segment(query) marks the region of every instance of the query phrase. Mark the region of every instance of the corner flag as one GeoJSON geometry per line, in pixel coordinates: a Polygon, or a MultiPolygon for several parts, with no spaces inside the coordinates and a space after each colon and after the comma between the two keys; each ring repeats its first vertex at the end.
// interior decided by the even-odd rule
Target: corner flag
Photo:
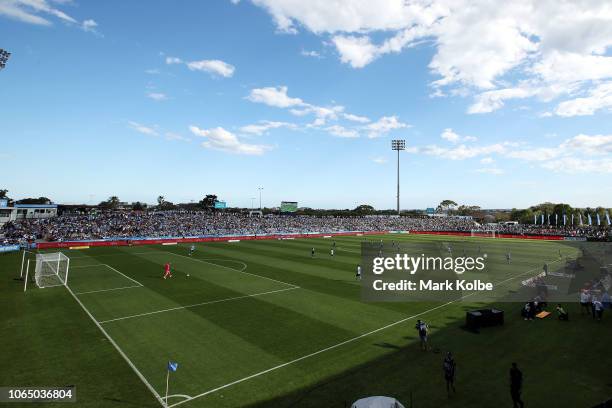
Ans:
{"type": "Polygon", "coordinates": [[[165,402],[165,406],[168,406],[168,402],[169,384],[170,372],[176,372],[178,368],[178,364],[177,362],[173,362],[169,361],[167,367],[166,390],[164,401],[165,402]]]}

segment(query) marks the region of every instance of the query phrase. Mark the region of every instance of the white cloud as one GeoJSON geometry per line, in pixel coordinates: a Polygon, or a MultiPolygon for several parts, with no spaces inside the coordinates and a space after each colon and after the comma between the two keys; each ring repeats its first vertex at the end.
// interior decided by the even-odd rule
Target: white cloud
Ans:
{"type": "Polygon", "coordinates": [[[165,59],[166,64],[170,65],[181,64],[185,64],[189,70],[204,72],[217,76],[227,77],[232,77],[235,71],[235,66],[220,60],[209,60],[187,61],[182,60],[181,58],[168,56],[165,59]]]}
{"type": "Polygon", "coordinates": [[[216,150],[237,154],[252,155],[261,155],[271,148],[269,146],[253,144],[242,143],[237,136],[221,127],[219,127],[208,129],[202,129],[193,125],[188,128],[194,135],[206,138],[206,140],[201,145],[206,148],[216,150]]]}
{"type": "Polygon", "coordinates": [[[84,31],[89,32],[97,33],[96,27],[97,29],[98,25],[96,21],[92,19],[88,19],[84,21],[83,21],[81,26],[84,31]]]}
{"type": "Polygon", "coordinates": [[[170,65],[175,64],[180,64],[184,62],[179,58],[175,57],[166,57],[165,60],[166,64],[170,65]]]}
{"type": "Polygon", "coordinates": [[[295,129],[298,127],[294,124],[286,122],[270,121],[260,121],[259,123],[247,125],[240,128],[241,132],[250,134],[261,135],[265,133],[270,129],[283,128],[295,129]]]}
{"type": "Polygon", "coordinates": [[[260,103],[275,107],[284,108],[299,106],[305,106],[305,103],[299,98],[292,98],[287,95],[288,88],[285,86],[281,86],[277,87],[269,87],[252,89],[247,99],[253,102],[260,103]]]}
{"type": "Polygon", "coordinates": [[[147,97],[156,101],[163,101],[168,99],[167,95],[163,93],[155,92],[149,92],[151,93],[147,93],[147,97]]]}
{"type": "Polygon", "coordinates": [[[583,134],[580,134],[563,142],[560,146],[561,149],[571,149],[576,150],[588,155],[599,155],[612,153],[612,135],[595,135],[591,136],[583,134]]]}
{"type": "Polygon", "coordinates": [[[476,170],[476,172],[481,173],[495,175],[500,175],[504,173],[505,172],[501,169],[493,167],[489,167],[487,168],[481,168],[476,170]]]}
{"type": "Polygon", "coordinates": [[[172,132],[166,132],[164,136],[165,136],[166,140],[175,141],[180,141],[189,142],[192,140],[179,134],[172,132]]]}
{"type": "Polygon", "coordinates": [[[331,39],[338,51],[342,62],[350,64],[354,68],[362,68],[372,62],[378,55],[378,50],[371,42],[369,38],[365,36],[358,37],[352,36],[336,36],[331,39]]]}
{"type": "Polygon", "coordinates": [[[312,50],[306,50],[302,49],[301,54],[302,56],[316,58],[322,58],[322,56],[319,52],[312,50]]]}
{"type": "Polygon", "coordinates": [[[612,160],[608,159],[589,159],[569,157],[565,157],[560,159],[546,162],[542,164],[542,167],[555,172],[574,173],[612,173],[612,160]]]}
{"type": "Polygon", "coordinates": [[[359,137],[359,135],[357,131],[353,129],[348,129],[342,126],[338,125],[332,125],[334,126],[327,127],[326,130],[331,134],[334,136],[344,138],[355,138],[359,137]]]}
{"type": "Polygon", "coordinates": [[[485,155],[489,155],[494,153],[499,154],[506,152],[507,146],[501,142],[496,144],[481,146],[471,146],[461,145],[450,148],[442,147],[435,145],[431,145],[419,148],[418,148],[417,152],[452,160],[463,160],[485,155]]]}
{"type": "Polygon", "coordinates": [[[246,99],[256,103],[262,103],[271,106],[281,108],[292,108],[288,111],[295,116],[304,116],[310,114],[317,116],[311,126],[323,126],[329,120],[337,120],[340,114],[344,111],[344,107],[339,105],[327,106],[320,106],[304,102],[301,98],[291,97],[287,94],[288,90],[287,86],[280,86],[276,87],[269,87],[252,89],[246,99]]]}
{"type": "Polygon", "coordinates": [[[472,142],[477,140],[477,138],[472,136],[461,136],[455,132],[450,128],[445,128],[441,135],[441,138],[446,140],[454,144],[461,142],[472,142]]]}
{"type": "Polygon", "coordinates": [[[555,114],[566,117],[575,116],[591,115],[600,110],[605,110],[612,111],[612,81],[597,85],[594,89],[589,90],[589,96],[568,100],[560,103],[555,110],[555,114]]]}
{"type": "Polygon", "coordinates": [[[382,157],[377,157],[372,159],[373,162],[379,164],[386,164],[388,160],[386,158],[382,157]]]}
{"type": "Polygon", "coordinates": [[[529,97],[534,95],[535,91],[533,90],[517,88],[508,88],[504,89],[499,89],[478,94],[475,98],[475,102],[468,108],[468,113],[472,114],[479,113],[488,113],[497,110],[504,106],[504,101],[508,99],[520,99],[529,97]]]}
{"type": "Polygon", "coordinates": [[[158,69],[149,69],[145,70],[145,73],[152,75],[155,75],[160,74],[160,70],[158,69]]]}
{"type": "MultiPolygon", "coordinates": [[[[486,0],[391,0],[381,1],[335,0],[330,4],[329,0],[252,0],[270,13],[279,31],[293,33],[302,28],[322,37],[325,43],[331,43],[337,50],[341,61],[355,68],[362,68],[389,53],[397,53],[424,41],[435,50],[428,68],[439,78],[432,83],[436,95],[448,94],[439,88],[451,88],[450,95],[477,93],[475,101],[469,108],[469,113],[487,113],[503,107],[505,101],[512,99],[537,98],[544,101],[581,91],[597,90],[595,81],[612,79],[612,56],[608,53],[612,45],[612,2],[605,0],[579,1],[529,0],[494,2],[486,0]]],[[[609,102],[601,102],[601,97],[589,95],[590,100],[569,101],[557,109],[560,115],[591,114],[609,107],[609,102]]]]}
{"type": "Polygon", "coordinates": [[[403,123],[398,120],[397,116],[386,116],[382,117],[377,121],[364,126],[364,128],[368,133],[368,138],[375,138],[380,136],[393,130],[410,127],[410,125],[403,123]]]}
{"type": "Polygon", "coordinates": [[[138,132],[146,135],[153,136],[158,136],[159,134],[155,127],[144,125],[136,122],[130,121],[128,123],[129,127],[138,132]]]}
{"type": "Polygon", "coordinates": [[[201,71],[225,77],[232,77],[236,68],[232,65],[220,60],[201,60],[197,61],[188,62],[187,65],[188,68],[193,71],[201,71]]]}
{"type": "Polygon", "coordinates": [[[481,165],[482,164],[491,164],[495,162],[495,160],[491,157],[486,157],[480,160],[481,165]]]}
{"type": "Polygon", "coordinates": [[[370,119],[364,116],[360,116],[348,113],[346,113],[342,116],[346,119],[350,121],[361,123],[366,123],[370,122],[370,119]]]}
{"type": "Polygon", "coordinates": [[[78,26],[85,31],[94,33],[100,35],[96,30],[98,24],[92,19],[87,19],[80,23],[74,18],[56,7],[56,3],[60,5],[67,2],[56,0],[0,0],[0,16],[4,16],[22,22],[37,25],[49,26],[53,24],[51,18],[56,18],[65,23],[72,25],[78,26]]]}

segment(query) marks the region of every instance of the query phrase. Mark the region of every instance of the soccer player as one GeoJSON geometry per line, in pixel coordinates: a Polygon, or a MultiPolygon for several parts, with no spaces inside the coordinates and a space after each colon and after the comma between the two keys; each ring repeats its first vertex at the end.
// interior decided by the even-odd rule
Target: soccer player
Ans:
{"type": "Polygon", "coordinates": [[[336,243],[334,240],[332,245],[334,249],[336,247],[336,243]]]}
{"type": "Polygon", "coordinates": [[[446,386],[448,397],[450,397],[450,390],[452,389],[453,393],[456,393],[456,390],[454,386],[456,364],[453,357],[450,351],[446,355],[443,364],[444,377],[446,381],[446,386]]]}
{"type": "Polygon", "coordinates": [[[556,308],[558,315],[558,319],[562,321],[567,321],[569,320],[569,316],[568,314],[561,305],[562,304],[558,304],[556,308]]]}
{"type": "Polygon", "coordinates": [[[164,266],[164,272],[163,279],[167,279],[169,277],[171,278],[172,276],[171,271],[171,267],[169,262],[167,262],[164,266]]]}
{"type": "Polygon", "coordinates": [[[548,273],[548,265],[546,262],[543,267],[543,270],[546,276],[548,273]]]}
{"type": "Polygon", "coordinates": [[[334,254],[334,248],[331,248],[330,253],[330,254],[333,258],[334,254]]]}
{"type": "Polygon", "coordinates": [[[189,250],[189,256],[192,256],[195,251],[195,245],[192,244],[189,250]]]}
{"type": "Polygon", "coordinates": [[[511,254],[509,251],[506,255],[506,259],[508,264],[512,263],[511,262],[511,254]]]}
{"type": "Polygon", "coordinates": [[[423,321],[419,319],[416,324],[415,328],[417,331],[419,336],[421,349],[426,352],[428,348],[428,325],[423,321]]]}
{"type": "Polygon", "coordinates": [[[585,311],[586,311],[587,316],[590,312],[591,295],[587,289],[583,289],[580,294],[581,315],[583,315],[585,311]]]}
{"type": "Polygon", "coordinates": [[[361,266],[359,265],[357,265],[356,275],[356,279],[359,281],[361,281],[361,266]]]}
{"type": "Polygon", "coordinates": [[[315,249],[316,248],[312,247],[311,252],[311,257],[314,258],[315,254],[315,249]]]}
{"type": "Polygon", "coordinates": [[[522,373],[519,369],[516,363],[513,362],[510,371],[510,391],[513,403],[513,407],[516,408],[518,407],[523,408],[524,404],[521,398],[522,386],[523,380],[522,373]]]}

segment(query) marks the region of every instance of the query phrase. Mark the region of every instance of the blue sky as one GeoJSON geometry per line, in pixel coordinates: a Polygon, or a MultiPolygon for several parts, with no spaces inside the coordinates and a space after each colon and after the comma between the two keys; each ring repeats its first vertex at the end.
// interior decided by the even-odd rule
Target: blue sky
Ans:
{"type": "Polygon", "coordinates": [[[0,46],[13,54],[0,74],[1,159],[5,170],[2,184],[14,198],[45,195],[59,202],[98,202],[114,194],[126,201],[154,202],[160,193],[173,202],[188,202],[213,192],[233,206],[249,206],[262,185],[264,205],[277,206],[282,199],[310,207],[349,208],[365,202],[381,209],[395,206],[395,157],[389,146],[393,138],[406,138],[408,149],[401,154],[402,208],[426,208],[448,198],[464,204],[493,208],[523,207],[546,201],[564,201],[576,206],[612,206],[612,7],[609,2],[510,2],[506,5],[475,1],[471,7],[461,7],[461,1],[436,0],[365,2],[347,0],[302,2],[291,0],[101,2],[57,0],[0,0],[0,46]]]}

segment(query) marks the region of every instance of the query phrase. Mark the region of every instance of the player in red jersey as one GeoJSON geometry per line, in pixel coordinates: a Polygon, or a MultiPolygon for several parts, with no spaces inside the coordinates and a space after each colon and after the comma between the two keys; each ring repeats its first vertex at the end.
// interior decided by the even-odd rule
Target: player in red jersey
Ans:
{"type": "Polygon", "coordinates": [[[164,266],[164,274],[163,278],[165,279],[168,277],[172,277],[171,271],[170,264],[168,261],[164,266]]]}

